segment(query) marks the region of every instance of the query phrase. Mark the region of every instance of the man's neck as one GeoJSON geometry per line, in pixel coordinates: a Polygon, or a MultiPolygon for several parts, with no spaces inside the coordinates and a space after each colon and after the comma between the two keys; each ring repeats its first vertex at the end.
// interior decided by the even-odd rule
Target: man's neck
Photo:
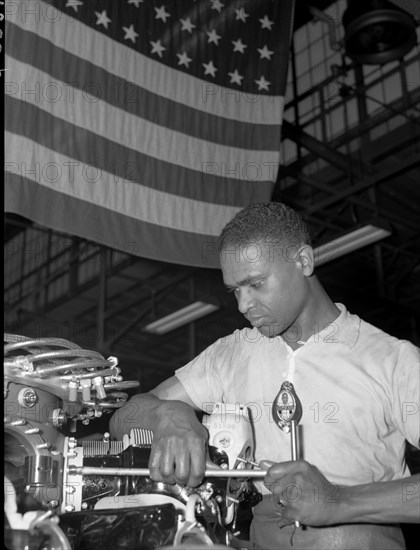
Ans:
{"type": "Polygon", "coordinates": [[[296,333],[296,327],[294,326],[282,335],[285,342],[294,350],[299,348],[311,337],[315,335],[327,327],[337,319],[340,314],[340,310],[331,299],[317,279],[315,277],[311,282],[311,290],[309,303],[304,313],[298,321],[299,333],[296,333]]]}

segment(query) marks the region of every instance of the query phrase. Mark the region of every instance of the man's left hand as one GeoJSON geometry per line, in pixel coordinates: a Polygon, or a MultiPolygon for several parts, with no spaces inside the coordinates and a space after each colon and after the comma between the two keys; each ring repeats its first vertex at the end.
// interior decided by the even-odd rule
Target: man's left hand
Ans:
{"type": "Polygon", "coordinates": [[[264,483],[271,492],[280,517],[280,525],[287,525],[299,521],[302,525],[322,526],[335,524],[340,501],[341,487],[328,481],[316,467],[305,461],[295,461],[276,463],[262,460],[259,465],[263,469],[268,469],[267,474],[264,479],[264,483]]]}

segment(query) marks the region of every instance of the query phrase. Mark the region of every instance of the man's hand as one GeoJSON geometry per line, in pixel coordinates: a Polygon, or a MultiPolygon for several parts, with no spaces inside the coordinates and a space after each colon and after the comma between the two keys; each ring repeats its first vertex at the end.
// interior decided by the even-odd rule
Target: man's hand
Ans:
{"type": "Polygon", "coordinates": [[[269,469],[263,482],[271,492],[280,517],[280,525],[290,524],[297,520],[303,525],[316,526],[323,526],[347,523],[420,523],[420,474],[400,479],[348,486],[334,484],[327,480],[316,467],[305,461],[275,463],[262,460],[259,465],[263,469],[269,469]]]}
{"type": "Polygon", "coordinates": [[[177,483],[184,486],[196,487],[200,484],[204,476],[208,435],[206,428],[199,422],[194,411],[188,404],[178,401],[162,401],[156,412],[156,423],[154,429],[154,436],[149,465],[151,478],[156,481],[162,481],[170,484],[177,483]]]}
{"type": "Polygon", "coordinates": [[[198,486],[204,477],[208,435],[206,428],[198,421],[195,410],[198,410],[176,377],[172,377],[150,392],[133,396],[126,404],[113,415],[110,422],[110,431],[112,438],[121,439],[134,428],[141,428],[153,430],[154,435],[149,465],[152,480],[161,481],[171,484],[176,483],[193,487],[198,486]]]}
{"type": "Polygon", "coordinates": [[[341,487],[328,481],[316,467],[305,461],[295,461],[276,463],[265,461],[260,461],[260,468],[269,469],[263,483],[271,491],[275,506],[279,513],[281,526],[291,524],[298,520],[302,525],[319,526],[331,525],[337,522],[335,518],[341,497],[341,487]]]}

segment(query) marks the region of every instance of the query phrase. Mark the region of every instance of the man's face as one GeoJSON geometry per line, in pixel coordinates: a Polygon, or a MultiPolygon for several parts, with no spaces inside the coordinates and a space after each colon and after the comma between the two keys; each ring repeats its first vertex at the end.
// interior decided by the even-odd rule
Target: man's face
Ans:
{"type": "Polygon", "coordinates": [[[252,326],[257,328],[265,336],[272,337],[284,333],[287,329],[296,330],[297,335],[301,333],[300,318],[304,313],[309,291],[308,281],[296,251],[275,249],[267,243],[261,242],[234,249],[229,247],[221,253],[220,259],[224,282],[229,291],[233,291],[237,300],[239,311],[248,319],[252,326]]]}

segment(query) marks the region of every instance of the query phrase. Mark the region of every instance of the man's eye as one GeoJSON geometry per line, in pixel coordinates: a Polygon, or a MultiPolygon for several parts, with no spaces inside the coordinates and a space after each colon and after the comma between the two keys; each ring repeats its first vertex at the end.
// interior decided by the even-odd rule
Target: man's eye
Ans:
{"type": "Polygon", "coordinates": [[[261,282],[263,281],[259,281],[259,282],[254,283],[251,285],[253,288],[257,288],[261,287],[263,283],[261,282]]]}

